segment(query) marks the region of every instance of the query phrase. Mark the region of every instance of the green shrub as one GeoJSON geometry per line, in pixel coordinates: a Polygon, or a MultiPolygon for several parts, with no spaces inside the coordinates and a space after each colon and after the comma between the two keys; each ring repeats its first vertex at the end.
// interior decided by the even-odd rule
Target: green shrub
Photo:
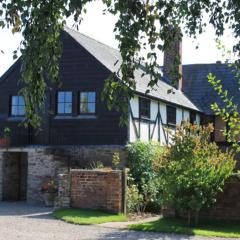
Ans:
{"type": "Polygon", "coordinates": [[[134,182],[133,178],[129,175],[128,174],[128,178],[127,195],[127,208],[129,213],[135,212],[139,213],[143,212],[144,206],[144,202],[143,195],[139,193],[139,189],[138,188],[134,183],[134,182]]]}
{"type": "MultiPolygon", "coordinates": [[[[159,202],[160,194],[161,196],[161,191],[159,177],[156,166],[158,165],[158,162],[163,151],[159,144],[155,142],[143,142],[138,141],[127,146],[128,158],[128,162],[130,170],[130,173],[133,179],[134,184],[135,184],[139,194],[142,196],[143,200],[141,211],[144,211],[148,204],[155,202],[159,202]]],[[[130,185],[130,189],[133,190],[130,185]]]]}
{"type": "Polygon", "coordinates": [[[188,212],[189,222],[190,224],[191,214],[194,214],[197,223],[199,210],[212,206],[216,201],[217,193],[222,190],[226,179],[231,175],[235,165],[232,152],[222,152],[215,143],[209,141],[211,133],[213,129],[212,126],[202,127],[186,123],[177,129],[176,134],[173,138],[173,144],[166,150],[161,162],[159,171],[161,175],[163,186],[165,202],[178,211],[188,212]]]}
{"type": "Polygon", "coordinates": [[[121,161],[120,157],[120,153],[118,152],[114,152],[112,158],[112,164],[114,168],[114,169],[118,169],[121,161]]]}

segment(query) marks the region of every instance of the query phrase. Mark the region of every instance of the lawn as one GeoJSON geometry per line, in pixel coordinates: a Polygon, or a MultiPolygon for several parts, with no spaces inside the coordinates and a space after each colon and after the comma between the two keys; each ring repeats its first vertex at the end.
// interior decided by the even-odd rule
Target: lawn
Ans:
{"type": "Polygon", "coordinates": [[[87,224],[85,225],[94,224],[99,224],[109,222],[119,222],[126,221],[127,219],[126,215],[120,214],[112,214],[97,210],[93,210],[73,209],[60,209],[62,210],[57,210],[53,212],[54,217],[61,220],[71,223],[78,224],[87,224]]]}
{"type": "Polygon", "coordinates": [[[236,238],[240,238],[240,221],[227,221],[208,221],[200,222],[198,226],[199,227],[188,227],[188,226],[185,220],[179,219],[160,219],[160,220],[147,223],[130,225],[128,228],[132,230],[149,231],[168,233],[176,233],[192,235],[212,236],[219,237],[236,238]]]}

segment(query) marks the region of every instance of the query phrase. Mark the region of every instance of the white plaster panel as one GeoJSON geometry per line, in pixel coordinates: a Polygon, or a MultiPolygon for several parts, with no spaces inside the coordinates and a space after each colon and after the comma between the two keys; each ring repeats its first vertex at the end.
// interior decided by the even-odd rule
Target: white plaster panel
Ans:
{"type": "Polygon", "coordinates": [[[135,97],[130,100],[130,104],[132,111],[134,117],[139,117],[139,100],[138,96],[133,96],[135,97]]]}
{"type": "Polygon", "coordinates": [[[150,124],[141,122],[140,125],[140,140],[143,141],[149,141],[149,125],[150,124]]]}

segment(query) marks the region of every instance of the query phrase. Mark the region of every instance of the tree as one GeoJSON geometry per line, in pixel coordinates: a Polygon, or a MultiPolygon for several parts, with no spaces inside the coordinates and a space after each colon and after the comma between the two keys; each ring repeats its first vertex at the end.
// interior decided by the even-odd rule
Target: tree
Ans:
{"type": "MultiPolygon", "coordinates": [[[[211,24],[214,28],[217,36],[221,36],[228,25],[231,28],[235,37],[239,37],[240,33],[240,4],[239,0],[135,0],[101,0],[106,6],[106,11],[119,16],[114,31],[119,44],[122,60],[119,71],[110,76],[107,80],[104,92],[106,93],[109,108],[114,108],[126,114],[128,108],[128,100],[133,96],[133,92],[136,86],[134,75],[135,69],[144,66],[146,73],[150,75],[151,79],[148,85],[150,89],[154,87],[161,76],[156,51],[162,51],[169,47],[175,36],[174,31],[169,35],[169,24],[175,28],[181,25],[186,33],[195,38],[197,34],[202,32],[206,24],[211,24]],[[139,56],[139,50],[146,47],[147,53],[147,58],[139,56]],[[121,80],[116,80],[117,76],[121,76],[121,80]],[[204,16],[208,17],[206,22],[204,16]]],[[[60,83],[59,74],[59,64],[62,48],[60,38],[60,33],[64,26],[66,18],[73,14],[77,26],[81,21],[81,14],[85,9],[86,4],[93,1],[91,0],[12,0],[2,0],[0,3],[0,27],[11,27],[13,32],[22,31],[24,40],[22,42],[20,48],[22,63],[22,76],[25,86],[22,90],[26,103],[27,124],[38,127],[40,122],[39,114],[44,107],[45,93],[48,88],[47,79],[58,84],[60,83]]],[[[239,53],[240,49],[240,41],[234,47],[234,51],[239,53]]]]}
{"type": "Polygon", "coordinates": [[[203,127],[187,123],[178,127],[176,133],[173,137],[173,144],[169,146],[162,158],[162,164],[160,165],[159,172],[162,179],[163,186],[163,194],[165,203],[169,205],[180,213],[188,213],[188,221],[190,225],[191,215],[195,217],[195,222],[197,225],[199,212],[205,208],[211,207],[216,201],[218,192],[222,190],[226,179],[231,175],[236,163],[233,157],[233,153],[221,151],[218,147],[215,142],[210,142],[210,135],[213,129],[211,125],[203,127]]]}

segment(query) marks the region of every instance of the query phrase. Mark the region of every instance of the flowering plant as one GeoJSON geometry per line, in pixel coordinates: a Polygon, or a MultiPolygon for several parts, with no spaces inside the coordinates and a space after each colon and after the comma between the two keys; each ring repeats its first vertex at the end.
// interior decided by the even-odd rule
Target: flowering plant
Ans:
{"type": "Polygon", "coordinates": [[[56,183],[54,180],[49,180],[51,181],[44,182],[41,188],[41,192],[44,193],[55,193],[57,192],[57,188],[56,183]]]}

